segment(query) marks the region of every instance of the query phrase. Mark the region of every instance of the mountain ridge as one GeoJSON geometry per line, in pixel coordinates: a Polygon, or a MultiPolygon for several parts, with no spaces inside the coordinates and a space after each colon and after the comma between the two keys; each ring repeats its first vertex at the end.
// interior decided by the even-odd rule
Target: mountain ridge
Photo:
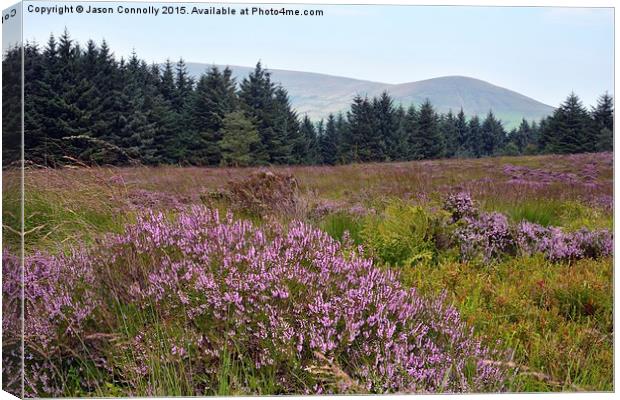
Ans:
{"type": "MultiPolygon", "coordinates": [[[[292,105],[300,115],[306,115],[315,120],[326,117],[330,113],[347,112],[354,95],[376,96],[385,90],[393,97],[395,104],[401,104],[406,107],[412,104],[419,105],[428,98],[438,112],[446,113],[450,110],[456,113],[462,108],[467,116],[477,115],[483,118],[490,110],[502,121],[507,129],[517,126],[523,118],[530,120],[538,120],[552,113],[553,107],[520,93],[474,77],[459,75],[444,76],[409,82],[394,84],[365,80],[322,73],[266,68],[271,73],[272,81],[281,85],[288,91],[292,105]]],[[[214,65],[223,70],[227,65],[205,63],[187,62],[186,64],[190,75],[196,78],[214,65]]],[[[228,65],[238,83],[254,69],[254,67],[228,65]]]]}

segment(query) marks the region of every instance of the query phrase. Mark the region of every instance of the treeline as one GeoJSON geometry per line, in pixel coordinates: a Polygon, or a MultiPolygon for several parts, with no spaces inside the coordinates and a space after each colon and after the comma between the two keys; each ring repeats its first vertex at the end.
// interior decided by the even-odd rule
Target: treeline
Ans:
{"type": "MultiPolygon", "coordinates": [[[[480,157],[503,154],[574,153],[611,150],[613,145],[613,99],[606,94],[600,97],[598,105],[590,111],[586,110],[574,93],[552,115],[538,122],[523,121],[518,129],[507,132],[491,111],[484,119],[465,116],[463,112],[438,114],[430,102],[406,108],[395,104],[387,92],[373,98],[355,96],[348,112],[329,116],[324,120],[314,123],[307,116],[301,117],[292,109],[287,91],[272,81],[269,73],[258,63],[254,71],[237,84],[229,68],[221,70],[213,66],[195,81],[189,74],[182,59],[173,66],[169,61],[163,66],[149,65],[134,54],[127,60],[117,60],[104,40],[99,46],[91,40],[83,48],[65,32],[57,41],[53,34],[42,49],[35,43],[24,44],[25,110],[25,153],[28,160],[40,165],[55,166],[76,160],[86,163],[123,165],[132,163],[159,164],[246,166],[272,164],[331,164],[428,159],[447,157],[480,157]]],[[[5,87],[4,115],[19,115],[19,73],[21,48],[13,48],[5,53],[3,59],[4,82],[14,83],[5,87]]],[[[3,156],[6,164],[19,158],[19,118],[5,118],[3,156]]]]}

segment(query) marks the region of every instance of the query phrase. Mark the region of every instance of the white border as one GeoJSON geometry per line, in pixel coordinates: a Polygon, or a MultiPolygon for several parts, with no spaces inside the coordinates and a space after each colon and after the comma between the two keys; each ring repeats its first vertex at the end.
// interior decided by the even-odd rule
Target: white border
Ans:
{"type": "MultiPolygon", "coordinates": [[[[483,0],[396,0],[381,1],[377,0],[290,0],[282,1],[276,0],[268,1],[252,0],[230,1],[225,0],[213,1],[193,1],[195,2],[210,3],[264,3],[301,4],[377,4],[422,5],[501,6],[539,6],[574,7],[615,7],[617,2],[613,0],[510,0],[503,1],[483,0]]],[[[534,399],[538,398],[551,399],[610,399],[615,398],[614,393],[543,393],[539,394],[472,394],[453,396],[448,398],[462,398],[475,400],[494,399],[534,399]]],[[[436,399],[445,395],[397,395],[390,398],[415,399],[436,399]]],[[[614,321],[618,321],[619,311],[617,306],[618,291],[614,284],[614,321]]],[[[614,148],[619,149],[620,143],[617,118],[615,118],[615,129],[614,148]]],[[[614,179],[614,209],[617,210],[620,202],[615,196],[620,183],[614,179]]],[[[4,9],[18,2],[13,0],[0,0],[0,7],[4,9]]],[[[5,392],[0,391],[0,400],[9,399],[14,399],[15,397],[5,392]]],[[[317,398],[333,400],[342,396],[312,396],[317,398]]],[[[620,243],[616,239],[614,254],[620,254],[620,243]]],[[[618,351],[614,351],[614,367],[618,365],[618,351]]],[[[619,93],[617,82],[614,78],[614,96],[619,93]]],[[[296,399],[304,399],[310,396],[288,396],[285,398],[296,399]]],[[[177,0],[165,0],[169,3],[186,3],[189,1],[177,0]]],[[[614,63],[616,73],[618,70],[617,52],[615,52],[614,63]]],[[[616,372],[614,378],[614,387],[618,388],[619,380],[616,372]]],[[[614,49],[617,45],[619,34],[615,29],[614,49]]],[[[260,399],[280,400],[280,397],[269,396],[260,399]]],[[[614,171],[616,171],[619,164],[617,156],[614,161],[614,171]]],[[[347,398],[365,398],[370,396],[347,396],[347,398]]],[[[372,396],[372,398],[387,398],[387,396],[372,396]]],[[[232,397],[219,397],[223,399],[237,399],[232,397]]],[[[141,2],[136,0],[124,0],[128,2],[141,2]]],[[[614,234],[617,238],[618,231],[616,228],[614,234]]],[[[169,399],[186,399],[177,397],[169,399]]],[[[614,261],[614,277],[616,271],[614,261]]],[[[614,350],[616,342],[614,334],[614,350]]],[[[614,213],[614,222],[617,217],[614,213]]]]}

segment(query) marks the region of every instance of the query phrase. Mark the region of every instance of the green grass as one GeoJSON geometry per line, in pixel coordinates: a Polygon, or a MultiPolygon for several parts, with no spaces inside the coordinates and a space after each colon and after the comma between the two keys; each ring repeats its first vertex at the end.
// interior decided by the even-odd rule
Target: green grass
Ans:
{"type": "Polygon", "coordinates": [[[578,201],[565,201],[554,199],[539,199],[525,200],[517,203],[513,202],[507,203],[499,200],[485,202],[484,208],[489,211],[494,211],[505,213],[514,222],[528,221],[545,226],[555,226],[562,227],[568,230],[575,230],[584,227],[590,229],[599,229],[603,228],[612,229],[613,225],[613,219],[611,215],[590,207],[578,201]]]}
{"type": "Polygon", "coordinates": [[[550,383],[527,374],[519,375],[510,388],[514,391],[540,391],[575,390],[572,385],[585,390],[613,390],[613,376],[610,369],[613,364],[612,277],[613,266],[611,259],[587,260],[571,263],[551,263],[540,257],[516,258],[487,267],[450,262],[404,270],[403,281],[427,294],[436,294],[446,290],[464,318],[474,326],[476,332],[486,337],[490,344],[499,339],[504,347],[514,350],[514,362],[532,371],[546,374],[554,383],[550,383]]]}
{"type": "Polygon", "coordinates": [[[527,221],[539,224],[545,226],[561,226],[561,216],[563,211],[564,205],[563,201],[555,200],[542,201],[538,200],[529,200],[517,203],[507,204],[498,203],[494,204],[487,204],[486,207],[489,211],[496,211],[504,213],[509,216],[513,222],[527,221]]]}
{"type": "Polygon", "coordinates": [[[344,212],[339,212],[334,214],[330,214],[322,219],[318,224],[318,227],[327,233],[336,240],[342,240],[346,231],[347,232],[355,244],[361,244],[362,242],[361,232],[363,227],[363,222],[360,217],[354,216],[344,212]]]}

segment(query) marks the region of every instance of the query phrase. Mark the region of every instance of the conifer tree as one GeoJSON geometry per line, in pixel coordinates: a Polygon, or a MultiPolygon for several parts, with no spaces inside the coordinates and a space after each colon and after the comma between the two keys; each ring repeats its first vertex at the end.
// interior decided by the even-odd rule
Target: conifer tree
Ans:
{"type": "Polygon", "coordinates": [[[455,126],[456,139],[457,143],[455,155],[459,157],[467,156],[468,150],[470,131],[469,126],[464,113],[462,107],[456,117],[455,126]]]}
{"type": "Polygon", "coordinates": [[[187,110],[188,105],[191,98],[191,95],[194,84],[193,78],[190,77],[184,60],[180,58],[176,65],[176,69],[175,86],[173,98],[173,107],[177,113],[184,114],[187,110]]]}
{"type": "MultiPolygon", "coordinates": [[[[24,156],[26,160],[41,165],[45,165],[45,142],[46,128],[41,120],[45,117],[46,107],[50,99],[44,96],[44,78],[46,74],[43,63],[43,57],[36,43],[25,43],[23,47],[24,55],[24,111],[24,156]]],[[[9,49],[3,60],[3,75],[8,74],[3,81],[3,89],[6,93],[3,99],[3,124],[4,136],[3,153],[6,157],[5,162],[15,161],[20,158],[19,152],[15,154],[13,161],[5,151],[17,151],[20,144],[21,130],[16,131],[11,128],[21,126],[21,114],[19,97],[21,97],[21,56],[18,47],[9,49]],[[14,93],[15,85],[19,86],[19,91],[14,93]],[[19,135],[13,138],[14,143],[11,139],[11,134],[19,135]],[[18,75],[10,76],[15,72],[17,67],[18,75]]]]}
{"type": "Polygon", "coordinates": [[[191,100],[190,109],[189,138],[187,146],[187,156],[192,164],[207,165],[219,165],[221,157],[219,144],[224,117],[236,109],[237,105],[235,90],[235,83],[232,77],[232,71],[227,67],[223,72],[214,66],[200,77],[191,100]]]}
{"type": "Polygon", "coordinates": [[[466,147],[469,156],[478,158],[482,156],[482,130],[480,122],[479,117],[475,115],[470,118],[468,130],[469,134],[466,147]]]}
{"type": "Polygon", "coordinates": [[[401,153],[399,133],[400,133],[392,98],[389,95],[387,91],[383,91],[379,97],[373,99],[372,104],[374,114],[372,117],[374,121],[373,134],[372,138],[375,142],[373,151],[377,150],[381,151],[385,148],[385,155],[377,154],[374,158],[378,160],[395,160],[400,158],[401,153]],[[385,143],[383,146],[381,142],[385,143]]]}
{"type": "MultiPolygon", "coordinates": [[[[98,46],[91,40],[82,47],[65,31],[57,40],[52,34],[42,50],[34,43],[25,43],[22,48],[9,49],[3,56],[3,73],[6,82],[19,83],[21,78],[10,78],[11,71],[21,69],[21,51],[24,55],[24,121],[26,154],[30,161],[49,166],[61,165],[72,157],[85,162],[119,164],[134,162],[161,164],[231,165],[370,162],[461,156],[486,156],[496,154],[533,154],[543,152],[568,153],[613,150],[613,98],[605,93],[589,113],[574,93],[550,116],[537,123],[524,120],[507,137],[500,121],[490,111],[482,124],[476,115],[468,121],[463,111],[438,115],[428,101],[417,110],[412,105],[406,112],[402,106],[396,107],[387,91],[372,99],[356,96],[344,118],[343,112],[315,124],[307,117],[300,120],[292,106],[286,89],[273,83],[269,73],[258,63],[255,69],[241,84],[238,92],[229,67],[221,71],[214,67],[203,74],[195,86],[182,59],[175,67],[168,61],[160,68],[155,65],[150,67],[134,53],[126,60],[117,60],[105,41],[98,46]],[[230,146],[241,145],[240,153],[230,146]],[[223,162],[223,149],[229,157],[223,162]]],[[[19,134],[10,137],[6,132],[19,132],[20,120],[9,116],[16,115],[14,102],[3,101],[3,109],[8,117],[3,122],[6,161],[19,158],[19,134]]],[[[18,86],[7,84],[4,89],[8,94],[18,86]]]]}
{"type": "Polygon", "coordinates": [[[322,157],[322,163],[330,165],[335,165],[338,161],[338,154],[339,142],[336,118],[335,118],[333,114],[329,114],[326,122],[324,131],[319,140],[320,150],[322,157]]]}
{"type": "Polygon", "coordinates": [[[428,159],[439,158],[443,156],[445,151],[445,143],[439,128],[439,118],[429,100],[427,99],[422,105],[418,113],[417,120],[417,127],[413,137],[413,159],[428,159]]]}
{"type": "Polygon", "coordinates": [[[596,137],[594,128],[589,115],[576,94],[572,93],[566,99],[547,121],[546,129],[543,133],[544,137],[545,149],[548,152],[562,154],[571,153],[590,152],[595,150],[596,144],[596,137]]]}
{"type": "Polygon", "coordinates": [[[481,127],[481,137],[482,141],[481,146],[481,155],[488,156],[494,155],[499,148],[504,144],[505,138],[505,132],[500,121],[496,119],[492,111],[489,111],[481,127]]]}
{"type": "Polygon", "coordinates": [[[440,128],[442,135],[445,139],[445,157],[450,158],[454,157],[457,153],[459,145],[459,133],[457,127],[457,120],[451,110],[446,114],[441,116],[440,121],[440,128]]]}
{"type": "Polygon", "coordinates": [[[161,75],[161,79],[159,85],[159,89],[164,99],[170,103],[171,107],[175,107],[175,95],[176,91],[174,73],[173,67],[171,62],[168,58],[164,65],[163,71],[161,75]]]}
{"type": "Polygon", "coordinates": [[[276,112],[277,106],[274,100],[275,86],[271,81],[270,73],[264,70],[260,62],[258,62],[254,70],[242,82],[240,86],[239,97],[246,112],[255,122],[261,141],[260,146],[257,147],[254,158],[258,164],[263,164],[272,163],[288,155],[284,149],[287,144],[284,142],[284,138],[277,134],[274,128],[274,119],[276,112]]]}
{"type": "Polygon", "coordinates": [[[226,115],[222,122],[222,137],[219,142],[221,150],[221,158],[220,165],[225,166],[243,167],[253,165],[257,162],[253,157],[255,153],[255,147],[260,144],[260,137],[253,123],[240,111],[235,111],[226,115]]]}
{"type": "Polygon", "coordinates": [[[318,138],[317,131],[314,125],[307,115],[305,115],[302,121],[301,126],[301,131],[306,143],[306,149],[305,156],[302,162],[307,165],[310,165],[318,163],[320,158],[320,151],[319,142],[318,138]]]}
{"type": "Polygon", "coordinates": [[[533,142],[533,133],[530,125],[527,120],[523,119],[522,120],[518,128],[512,131],[510,136],[510,140],[516,147],[519,153],[523,153],[526,149],[529,144],[533,142]]]}
{"type": "Polygon", "coordinates": [[[613,151],[613,132],[614,128],[613,123],[613,112],[614,114],[613,98],[607,93],[605,93],[599,97],[596,107],[592,111],[593,126],[595,131],[596,139],[596,151],[613,151]]]}
{"type": "Polygon", "coordinates": [[[336,117],[335,127],[336,131],[337,145],[337,163],[341,164],[346,162],[346,156],[347,152],[345,139],[349,134],[349,126],[346,118],[341,111],[336,117]]]}
{"type": "Polygon", "coordinates": [[[354,162],[362,162],[381,161],[385,160],[386,155],[385,142],[378,130],[375,123],[373,108],[370,101],[367,97],[356,96],[353,100],[350,111],[348,115],[348,123],[347,142],[348,152],[347,159],[354,162]]]}
{"type": "MultiPolygon", "coordinates": [[[[15,168],[21,168],[22,138],[21,104],[22,88],[22,51],[30,51],[27,47],[17,45],[8,49],[3,55],[2,76],[3,80],[2,93],[2,155],[3,167],[11,166],[15,168]]],[[[32,145],[39,146],[39,141],[34,141],[28,142],[29,137],[25,135],[24,139],[26,147],[24,151],[25,152],[26,160],[40,162],[40,160],[31,158],[33,151],[32,145]]],[[[29,120],[26,117],[26,130],[30,135],[37,129],[34,120],[29,120]]]]}
{"type": "Polygon", "coordinates": [[[275,107],[273,123],[274,125],[274,136],[278,138],[276,142],[280,144],[280,150],[274,154],[273,162],[279,164],[299,164],[303,162],[305,156],[306,140],[300,129],[300,125],[298,116],[291,106],[288,93],[282,86],[275,89],[275,107]]]}
{"type": "Polygon", "coordinates": [[[402,126],[404,134],[406,146],[404,153],[404,160],[412,160],[416,159],[416,155],[415,151],[416,147],[416,143],[418,135],[418,113],[414,105],[411,105],[408,109],[403,121],[402,126]]]}

